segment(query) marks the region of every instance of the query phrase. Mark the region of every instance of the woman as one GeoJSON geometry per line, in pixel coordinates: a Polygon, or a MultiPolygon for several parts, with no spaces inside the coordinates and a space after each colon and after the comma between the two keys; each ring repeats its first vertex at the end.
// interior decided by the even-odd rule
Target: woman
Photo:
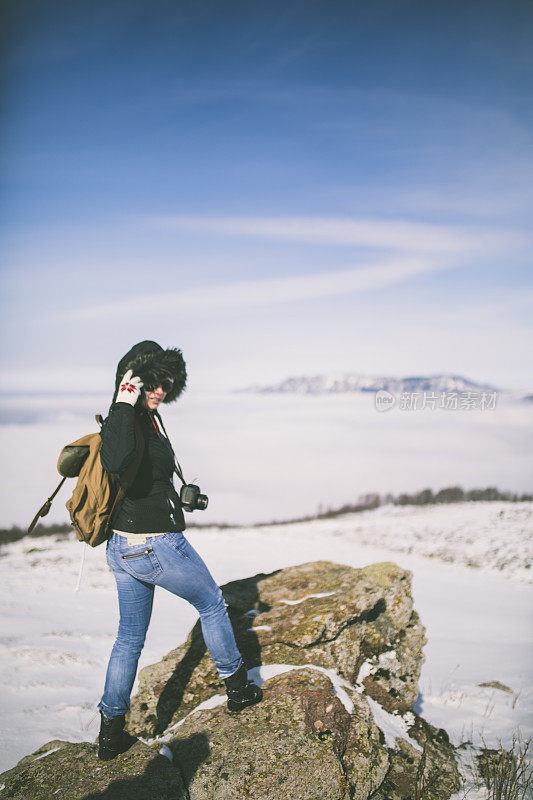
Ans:
{"type": "Polygon", "coordinates": [[[118,632],[110,657],[103,695],[98,705],[101,716],[98,757],[103,760],[110,760],[129,747],[131,740],[123,731],[126,713],[130,706],[130,696],[151,615],[155,584],[191,602],[199,612],[203,636],[219,675],[226,683],[229,710],[237,711],[262,699],[262,690],[247,678],[246,667],[237,646],[222,593],[200,556],[183,535],[185,524],[179,496],[173,486],[174,454],[158,412],[159,404],[173,402],[184,390],[187,370],[180,350],[173,348],[165,350],[155,342],[145,341],[134,346],[120,361],[117,368],[115,392],[109,414],[102,427],[101,461],[105,471],[122,476],[135,457],[135,419],[140,425],[144,440],[144,450],[136,476],[113,519],[113,532],[107,544],[107,560],[117,583],[120,617],[118,632]]]}

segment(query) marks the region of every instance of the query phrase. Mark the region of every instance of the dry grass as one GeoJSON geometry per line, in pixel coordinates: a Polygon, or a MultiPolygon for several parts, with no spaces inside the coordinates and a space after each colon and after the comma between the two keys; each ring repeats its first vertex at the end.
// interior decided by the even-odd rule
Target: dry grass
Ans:
{"type": "Polygon", "coordinates": [[[489,795],[489,800],[526,800],[532,796],[533,790],[533,769],[530,762],[529,751],[531,740],[524,741],[521,736],[518,734],[513,736],[511,747],[507,750],[501,744],[495,749],[488,748],[484,740],[481,751],[477,758],[479,772],[487,787],[489,795]]]}

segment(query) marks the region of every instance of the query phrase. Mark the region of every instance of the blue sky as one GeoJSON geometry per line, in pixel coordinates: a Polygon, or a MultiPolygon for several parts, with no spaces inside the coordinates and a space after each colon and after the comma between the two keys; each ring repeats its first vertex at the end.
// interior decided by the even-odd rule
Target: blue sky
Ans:
{"type": "Polygon", "coordinates": [[[395,0],[364,2],[181,2],[177,0],[6,1],[3,5],[4,53],[0,126],[1,164],[2,373],[7,391],[104,389],[111,383],[116,361],[131,344],[147,337],[182,348],[189,367],[190,390],[223,389],[300,374],[349,371],[382,374],[457,373],[513,389],[533,390],[526,368],[532,348],[531,215],[533,195],[532,86],[533,70],[533,8],[526,2],[395,0]]]}

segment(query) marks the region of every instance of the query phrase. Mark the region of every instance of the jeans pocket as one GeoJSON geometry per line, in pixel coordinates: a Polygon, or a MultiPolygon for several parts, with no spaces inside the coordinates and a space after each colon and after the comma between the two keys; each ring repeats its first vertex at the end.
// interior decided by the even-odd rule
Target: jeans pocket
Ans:
{"type": "Polygon", "coordinates": [[[120,557],[123,568],[132,575],[142,580],[154,580],[162,571],[162,567],[152,547],[146,545],[143,549],[132,553],[121,553],[120,557]]]}

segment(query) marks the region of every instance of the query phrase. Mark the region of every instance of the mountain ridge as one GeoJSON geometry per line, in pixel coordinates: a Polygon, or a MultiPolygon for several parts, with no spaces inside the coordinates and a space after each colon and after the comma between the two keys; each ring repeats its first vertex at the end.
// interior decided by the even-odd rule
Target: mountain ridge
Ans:
{"type": "Polygon", "coordinates": [[[477,382],[456,374],[442,373],[431,375],[397,377],[383,375],[379,376],[357,373],[344,373],[342,374],[321,374],[310,376],[291,376],[278,383],[267,385],[256,384],[236,390],[235,392],[269,394],[277,393],[322,394],[360,392],[376,392],[382,390],[393,393],[423,391],[430,392],[462,392],[473,391],[496,392],[500,394],[511,394],[507,390],[485,383],[477,382]]]}

